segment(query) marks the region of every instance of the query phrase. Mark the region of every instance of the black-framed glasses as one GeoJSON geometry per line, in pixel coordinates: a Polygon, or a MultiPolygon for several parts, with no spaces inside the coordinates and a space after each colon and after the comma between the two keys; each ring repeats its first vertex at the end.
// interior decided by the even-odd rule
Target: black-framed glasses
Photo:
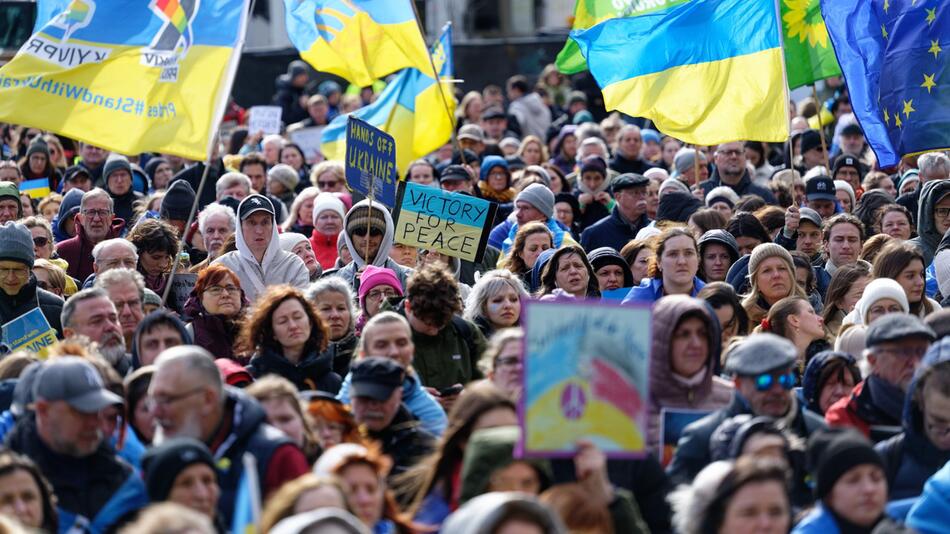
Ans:
{"type": "Polygon", "coordinates": [[[758,391],[763,392],[770,390],[776,382],[785,390],[791,390],[795,385],[795,375],[793,371],[789,371],[781,374],[765,373],[761,374],[755,377],[755,386],[758,391]]]}

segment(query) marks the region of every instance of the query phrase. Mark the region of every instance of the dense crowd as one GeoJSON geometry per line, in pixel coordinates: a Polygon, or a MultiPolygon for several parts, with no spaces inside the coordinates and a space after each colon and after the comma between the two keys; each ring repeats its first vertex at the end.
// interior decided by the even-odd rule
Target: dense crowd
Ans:
{"type": "Polygon", "coordinates": [[[296,129],[318,127],[373,100],[372,89],[345,93],[336,82],[311,83],[306,65],[295,61],[276,83],[284,125],[281,136],[248,131],[245,111],[232,102],[225,118],[229,126],[206,163],[166,154],[123,155],[26,126],[4,125],[0,166],[0,324],[9,324],[38,308],[58,341],[37,354],[6,332],[0,366],[0,529],[4,532],[229,532],[244,517],[248,484],[260,495],[262,532],[444,533],[773,533],[946,532],[950,506],[950,232],[950,158],[940,151],[905,157],[898,169],[879,169],[840,83],[823,99],[792,103],[791,138],[783,145],[738,141],[712,146],[687,146],[638,119],[603,113],[551,65],[532,86],[524,75],[458,96],[456,141],[401,170],[403,180],[497,203],[484,255],[477,263],[395,242],[391,210],[348,189],[341,161],[322,161],[288,139],[296,129]],[[524,386],[523,309],[529,299],[653,306],[645,455],[638,459],[609,459],[593,439],[578,435],[574,458],[520,458],[515,452],[521,433],[517,411],[524,386]],[[678,410],[696,414],[673,442],[663,429],[665,414],[678,410]]]}

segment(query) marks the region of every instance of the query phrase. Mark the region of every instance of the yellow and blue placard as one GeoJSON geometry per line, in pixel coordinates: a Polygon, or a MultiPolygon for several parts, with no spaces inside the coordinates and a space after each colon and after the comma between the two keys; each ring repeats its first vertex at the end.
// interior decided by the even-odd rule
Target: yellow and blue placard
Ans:
{"type": "Polygon", "coordinates": [[[303,59],[317,70],[336,74],[361,87],[371,86],[376,79],[405,68],[414,68],[431,73],[426,45],[418,26],[410,0],[284,0],[287,33],[303,59]]]}
{"type": "MultiPolygon", "coordinates": [[[[400,139],[397,149],[397,167],[401,176],[411,162],[436,150],[450,140],[454,127],[453,111],[456,105],[452,87],[448,81],[452,79],[454,71],[452,56],[452,37],[451,26],[447,25],[432,50],[432,58],[443,85],[441,92],[434,78],[425,71],[414,69],[403,70],[390,82],[374,102],[349,114],[363,120],[400,139]]],[[[347,116],[337,116],[323,131],[321,151],[326,158],[343,160],[347,116]]]]}
{"type": "Polygon", "coordinates": [[[448,192],[439,189],[408,182],[401,182],[395,214],[395,242],[429,250],[434,250],[450,256],[478,263],[483,256],[498,204],[471,196],[448,192]]]}
{"type": "Polygon", "coordinates": [[[63,0],[38,0],[35,31],[10,62],[0,68],[0,120],[48,130],[120,153],[131,154],[152,151],[173,154],[192,159],[204,160],[210,146],[212,129],[223,113],[245,32],[248,0],[63,0]]]}
{"type": "Polygon", "coordinates": [[[380,202],[391,208],[395,206],[396,198],[396,185],[398,178],[396,167],[396,144],[394,138],[385,132],[357,118],[350,116],[347,121],[346,132],[346,140],[345,175],[349,188],[380,202]]]}
{"type": "Polygon", "coordinates": [[[35,353],[44,359],[50,346],[57,342],[56,332],[48,323],[40,308],[35,308],[3,325],[2,326],[2,341],[11,351],[24,350],[35,353]]]}
{"type": "Polygon", "coordinates": [[[22,193],[26,193],[33,199],[42,199],[49,195],[51,191],[50,187],[49,178],[44,177],[35,179],[25,180],[19,184],[19,191],[22,193]]]}
{"type": "Polygon", "coordinates": [[[570,37],[578,44],[592,74],[602,90],[606,108],[653,120],[659,130],[689,143],[707,145],[739,140],[783,142],[788,138],[788,103],[780,25],[774,0],[691,0],[656,12],[606,20],[588,29],[571,31],[570,37]]]}

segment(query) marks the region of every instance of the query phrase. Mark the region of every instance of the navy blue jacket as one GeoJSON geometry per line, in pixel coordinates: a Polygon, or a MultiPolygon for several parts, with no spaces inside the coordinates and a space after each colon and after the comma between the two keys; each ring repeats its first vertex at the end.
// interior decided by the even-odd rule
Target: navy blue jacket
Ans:
{"type": "Polygon", "coordinates": [[[619,251],[630,241],[635,239],[637,232],[648,225],[650,220],[644,213],[636,222],[636,227],[634,228],[627,224],[619,215],[618,208],[614,207],[609,216],[603,218],[583,231],[580,240],[581,246],[588,252],[601,247],[609,247],[619,251]]]}

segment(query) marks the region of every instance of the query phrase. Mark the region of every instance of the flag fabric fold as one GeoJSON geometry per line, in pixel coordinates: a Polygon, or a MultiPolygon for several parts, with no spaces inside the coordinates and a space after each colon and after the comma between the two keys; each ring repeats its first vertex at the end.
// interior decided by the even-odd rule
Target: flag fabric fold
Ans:
{"type": "Polygon", "coordinates": [[[772,0],[695,0],[656,12],[630,17],[609,19],[583,31],[572,31],[571,36],[578,44],[594,77],[602,89],[606,108],[653,120],[660,130],[686,142],[707,145],[739,140],[783,142],[788,138],[787,90],[777,9],[772,0]]]}
{"type": "Polygon", "coordinates": [[[789,87],[793,89],[799,87],[815,83],[816,81],[840,75],[841,71],[829,39],[827,28],[820,11],[819,0],[780,0],[784,35],[785,60],[789,87]]]}
{"type": "Polygon", "coordinates": [[[368,86],[381,77],[405,68],[413,68],[431,73],[426,44],[420,32],[410,0],[284,0],[286,15],[285,19],[288,36],[304,60],[319,71],[333,73],[361,87],[368,86]]]}
{"type": "MultiPolygon", "coordinates": [[[[451,26],[446,26],[432,50],[432,58],[443,84],[441,95],[435,79],[427,74],[416,69],[406,69],[397,74],[372,104],[354,111],[353,115],[393,136],[396,140],[397,166],[402,174],[412,161],[428,154],[439,148],[450,139],[454,126],[452,115],[455,105],[452,87],[446,80],[453,78],[454,67],[452,59],[451,26]]],[[[321,151],[327,159],[344,160],[347,114],[336,117],[323,131],[321,151]]]]}
{"type": "Polygon", "coordinates": [[[38,0],[35,31],[10,62],[0,68],[0,120],[48,130],[120,153],[162,152],[199,160],[206,158],[215,126],[224,109],[244,38],[249,0],[157,0],[149,3],[136,0],[38,0]]]}
{"type": "Polygon", "coordinates": [[[950,7],[946,3],[929,0],[853,0],[846,2],[821,0],[821,8],[833,46],[848,88],[853,111],[882,167],[897,166],[902,156],[950,147],[950,70],[946,48],[950,49],[950,7]]]}

